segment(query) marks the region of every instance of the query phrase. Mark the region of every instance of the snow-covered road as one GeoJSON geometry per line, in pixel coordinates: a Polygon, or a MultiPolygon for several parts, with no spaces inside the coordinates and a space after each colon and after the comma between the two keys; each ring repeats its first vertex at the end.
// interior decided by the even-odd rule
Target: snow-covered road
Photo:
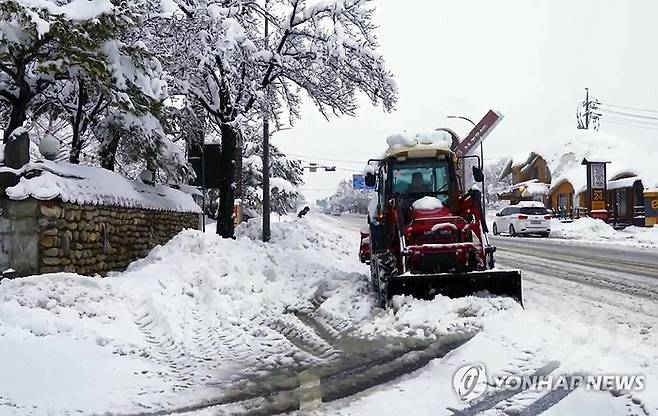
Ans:
{"type": "MultiPolygon", "coordinates": [[[[629,393],[585,391],[581,388],[559,397],[555,393],[541,394],[529,391],[502,399],[485,400],[474,406],[455,405],[458,414],[589,415],[658,414],[658,378],[654,364],[658,358],[658,304],[656,300],[658,293],[658,254],[655,250],[575,241],[500,237],[492,240],[499,248],[497,255],[499,267],[520,269],[523,273],[525,311],[506,312],[486,324],[484,330],[466,345],[411,376],[354,399],[343,407],[333,404],[328,409],[339,414],[378,415],[395,414],[399,411],[423,415],[453,414],[446,399],[451,392],[451,377],[460,363],[484,362],[489,370],[527,374],[556,362],[555,374],[643,374],[646,378],[646,389],[641,392],[629,393]]],[[[331,220],[338,221],[346,228],[359,222],[353,216],[331,220]]]]}
{"type": "MultiPolygon", "coordinates": [[[[560,259],[546,254],[557,247],[544,246],[542,258],[529,249],[534,240],[501,239],[500,266],[523,269],[526,310],[510,299],[474,297],[425,301],[396,296],[392,310],[377,309],[367,286],[368,267],[359,263],[356,255],[362,218],[354,216],[330,217],[312,214],[305,219],[274,222],[272,243],[260,243],[257,222],[240,228],[238,240],[222,240],[213,235],[188,230],[124,272],[104,279],[62,274],[1,281],[0,292],[0,414],[123,414],[162,415],[174,411],[198,415],[237,414],[270,414],[303,408],[302,414],[335,415],[451,415],[456,414],[585,415],[658,414],[658,375],[654,363],[658,361],[658,309],[652,294],[650,273],[622,275],[613,266],[597,267],[611,257],[603,254],[582,266],[577,249],[567,250],[560,259]],[[513,392],[490,390],[482,401],[462,403],[453,389],[453,376],[460,367],[482,363],[489,374],[517,375],[636,374],[647,376],[643,391],[551,391],[527,389],[513,392]]],[[[627,252],[619,260],[631,263],[635,254],[627,252]]]]}

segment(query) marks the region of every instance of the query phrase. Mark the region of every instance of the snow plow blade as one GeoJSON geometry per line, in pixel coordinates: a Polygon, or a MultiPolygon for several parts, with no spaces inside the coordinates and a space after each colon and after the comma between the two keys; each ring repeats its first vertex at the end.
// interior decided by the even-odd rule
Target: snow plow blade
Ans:
{"type": "Polygon", "coordinates": [[[463,297],[486,291],[493,295],[513,298],[523,307],[521,271],[515,270],[488,270],[474,272],[435,274],[425,274],[398,276],[388,282],[388,288],[390,296],[403,294],[425,299],[432,299],[437,294],[453,298],[463,297]]]}

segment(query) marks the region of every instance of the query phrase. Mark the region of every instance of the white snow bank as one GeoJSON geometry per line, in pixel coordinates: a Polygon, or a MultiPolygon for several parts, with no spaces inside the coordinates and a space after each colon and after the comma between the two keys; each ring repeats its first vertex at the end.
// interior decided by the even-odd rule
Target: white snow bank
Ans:
{"type": "Polygon", "coordinates": [[[424,197],[419,199],[413,202],[412,207],[417,210],[430,210],[439,209],[443,208],[443,204],[438,198],[429,196],[424,197]]]}
{"type": "Polygon", "coordinates": [[[556,237],[572,239],[586,239],[609,238],[613,237],[615,234],[615,229],[602,220],[588,217],[580,218],[570,223],[563,223],[556,219],[552,219],[551,230],[551,236],[556,237]]]}
{"type": "Polygon", "coordinates": [[[288,306],[307,305],[321,285],[329,294],[342,287],[354,296],[363,278],[364,266],[357,261],[358,235],[344,237],[333,231],[331,226],[310,218],[299,221],[272,223],[272,243],[260,242],[260,227],[257,220],[239,227],[237,240],[223,239],[214,234],[185,230],[163,246],[155,247],[147,257],[130,265],[127,271],[104,279],[62,273],[0,281],[0,365],[3,375],[0,379],[0,412],[40,415],[74,413],[86,414],[133,413],[185,405],[202,397],[216,396],[228,382],[244,370],[251,373],[297,363],[314,363],[315,356],[296,348],[275,328],[279,321],[294,319],[285,313],[288,306]]]}
{"type": "Polygon", "coordinates": [[[0,171],[14,173],[21,176],[18,184],[6,190],[7,195],[14,200],[22,200],[30,197],[41,200],[49,200],[59,198],[66,202],[78,204],[116,206],[131,208],[138,208],[165,211],[200,213],[201,209],[187,193],[157,184],[153,186],[137,181],[132,181],[121,175],[105,169],[88,166],[71,164],[62,162],[41,161],[27,164],[19,170],[2,167],[0,171]]]}
{"type": "Polygon", "coordinates": [[[601,220],[585,217],[576,220],[570,223],[563,223],[556,219],[552,219],[551,224],[551,238],[556,238],[597,242],[606,241],[624,245],[650,247],[658,247],[658,227],[639,227],[633,226],[618,230],[601,220]]]}

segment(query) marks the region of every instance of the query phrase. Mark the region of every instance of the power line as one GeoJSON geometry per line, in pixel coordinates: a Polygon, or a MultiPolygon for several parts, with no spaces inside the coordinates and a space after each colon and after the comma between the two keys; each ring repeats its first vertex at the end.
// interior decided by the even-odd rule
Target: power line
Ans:
{"type": "MultiPolygon", "coordinates": [[[[651,120],[636,119],[613,115],[603,114],[604,117],[600,119],[604,121],[616,121],[621,123],[636,124],[651,126],[658,126],[658,120],[655,121],[651,120]]],[[[601,117],[601,114],[593,113],[597,116],[601,117]]]]}
{"type": "Polygon", "coordinates": [[[658,124],[642,124],[629,122],[616,119],[610,119],[606,118],[602,120],[605,123],[610,123],[614,124],[628,127],[632,127],[651,130],[658,130],[658,124]]]}
{"type": "MultiPolygon", "coordinates": [[[[599,108],[598,110],[616,115],[633,118],[645,119],[648,120],[654,120],[658,121],[658,117],[656,117],[641,115],[623,112],[618,111],[614,110],[603,109],[599,108]]],[[[598,114],[601,115],[606,115],[604,114],[598,114]]]]}
{"type": "Polygon", "coordinates": [[[623,109],[635,111],[647,112],[652,113],[658,113],[658,110],[643,109],[631,107],[621,106],[612,104],[602,103],[597,104],[599,105],[623,109]]]}
{"type": "Polygon", "coordinates": [[[301,155],[288,153],[287,155],[302,159],[311,160],[327,161],[332,162],[347,163],[360,164],[365,166],[366,165],[365,161],[348,160],[340,159],[336,159],[322,158],[310,156],[301,155]]]}
{"type": "Polygon", "coordinates": [[[636,123],[641,123],[654,124],[658,123],[658,118],[638,118],[621,115],[610,113],[592,113],[599,117],[603,117],[603,121],[610,118],[636,123]]]}

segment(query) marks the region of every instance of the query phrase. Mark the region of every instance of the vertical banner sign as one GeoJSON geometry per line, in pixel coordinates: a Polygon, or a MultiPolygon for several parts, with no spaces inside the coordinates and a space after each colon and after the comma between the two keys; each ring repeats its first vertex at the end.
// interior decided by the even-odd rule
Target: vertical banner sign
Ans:
{"type": "Polygon", "coordinates": [[[599,218],[604,220],[608,219],[606,196],[607,181],[606,176],[606,162],[591,162],[583,159],[583,164],[587,166],[587,174],[589,199],[590,215],[595,218],[599,218]]]}
{"type": "Polygon", "coordinates": [[[592,200],[592,210],[606,210],[606,205],[605,191],[606,185],[606,173],[605,164],[601,163],[591,163],[591,178],[592,200]]]}
{"type": "Polygon", "coordinates": [[[500,122],[504,118],[502,114],[493,110],[489,110],[487,113],[465,138],[460,143],[455,150],[455,152],[461,155],[467,155],[481,143],[500,122]]]}

